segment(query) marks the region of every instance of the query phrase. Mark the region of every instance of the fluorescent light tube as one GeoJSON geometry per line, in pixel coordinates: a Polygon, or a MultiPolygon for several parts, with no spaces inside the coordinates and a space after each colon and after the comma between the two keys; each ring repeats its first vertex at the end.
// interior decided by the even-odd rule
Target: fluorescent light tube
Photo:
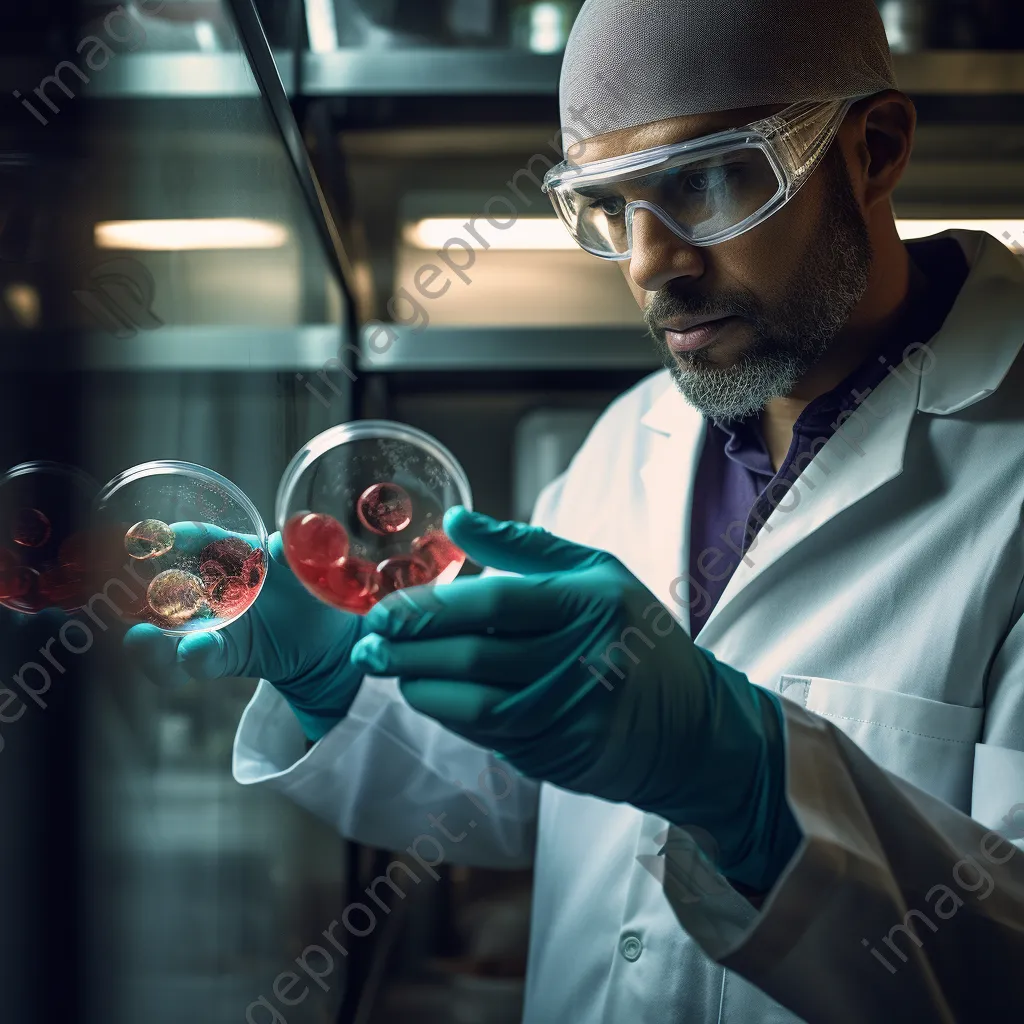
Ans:
{"type": "Polygon", "coordinates": [[[482,214],[454,218],[428,218],[406,225],[403,232],[404,241],[409,245],[422,249],[437,250],[453,239],[459,239],[477,251],[491,250],[573,250],[579,248],[559,219],[552,217],[521,217],[505,228],[492,226],[482,214]]]}
{"type": "Polygon", "coordinates": [[[95,224],[94,241],[97,248],[127,250],[168,251],[224,249],[264,249],[277,248],[286,244],[289,234],[286,226],[276,222],[244,218],[222,218],[218,219],[183,219],[112,221],[95,224]]]}

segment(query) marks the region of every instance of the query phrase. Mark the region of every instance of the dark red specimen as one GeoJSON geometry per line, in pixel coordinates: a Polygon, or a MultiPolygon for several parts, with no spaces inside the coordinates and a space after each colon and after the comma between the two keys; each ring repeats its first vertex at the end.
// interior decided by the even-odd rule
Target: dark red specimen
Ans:
{"type": "Polygon", "coordinates": [[[373,485],[365,490],[357,502],[357,515],[361,523],[372,532],[381,535],[392,535],[408,527],[411,521],[413,508],[411,498],[405,490],[395,483],[386,482],[373,485]]]}
{"type": "Polygon", "coordinates": [[[414,555],[397,555],[382,561],[376,569],[380,575],[382,595],[397,590],[428,583],[436,575],[430,565],[414,555]]]}

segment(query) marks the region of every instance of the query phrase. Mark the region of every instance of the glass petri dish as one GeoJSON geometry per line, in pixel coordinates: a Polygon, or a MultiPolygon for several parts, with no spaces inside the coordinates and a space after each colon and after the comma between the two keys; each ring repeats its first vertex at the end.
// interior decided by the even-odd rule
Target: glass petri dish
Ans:
{"type": "Polygon", "coordinates": [[[92,592],[85,570],[72,555],[83,535],[98,485],[91,477],[74,467],[48,461],[33,461],[15,465],[0,477],[0,605],[25,614],[35,614],[50,606],[73,612],[88,601],[92,592]]]}
{"type": "Polygon", "coordinates": [[[96,499],[90,558],[98,590],[117,605],[117,614],[128,623],[149,622],[172,636],[220,629],[239,618],[254,603],[262,588],[269,563],[267,531],[256,507],[236,485],[211,469],[190,463],[161,460],[138,465],[118,475],[102,488],[96,499]]]}
{"type": "Polygon", "coordinates": [[[276,518],[288,564],[308,590],[325,603],[349,612],[364,614],[386,595],[409,586],[449,582],[457,576],[466,555],[451,542],[441,527],[445,511],[458,504],[472,509],[472,496],[467,476],[452,453],[429,434],[404,424],[381,420],[362,420],[339,425],[313,438],[295,455],[282,477],[276,501],[276,518]]]}

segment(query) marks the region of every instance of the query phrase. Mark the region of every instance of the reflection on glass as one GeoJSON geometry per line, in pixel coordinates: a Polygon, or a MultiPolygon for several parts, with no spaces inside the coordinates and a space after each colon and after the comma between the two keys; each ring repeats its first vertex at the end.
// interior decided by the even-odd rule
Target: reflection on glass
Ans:
{"type": "MultiPolygon", "coordinates": [[[[48,141],[75,122],[87,139],[69,158],[46,161],[7,153],[0,162],[0,324],[8,351],[47,354],[51,338],[74,330],[67,348],[75,364],[82,467],[102,480],[149,460],[180,460],[207,466],[236,483],[268,520],[278,479],[297,443],[329,426],[337,412],[313,337],[333,356],[343,341],[347,299],[283,140],[243,49],[227,0],[126,0],[88,5],[76,41],[13,84],[48,123],[13,102],[9,110],[48,141]],[[70,270],[47,290],[38,262],[52,253],[58,236],[70,270]],[[249,364],[260,337],[273,358],[270,368],[249,364]],[[299,370],[316,377],[320,398],[303,389],[299,370]],[[182,87],[231,81],[229,89],[187,90],[182,87]],[[211,353],[222,359],[212,371],[203,360],[211,353]],[[56,215],[61,232],[47,228],[56,215]]],[[[223,679],[160,689],[120,653],[124,622],[110,614],[103,635],[106,646],[82,686],[81,771],[83,838],[91,864],[83,938],[94,1006],[81,1009],[81,1019],[123,1024],[187,1021],[206,1024],[245,1018],[246,1009],[340,912],[344,848],[337,835],[288,805],[231,779],[232,744],[239,718],[255,687],[252,679],[223,679]]],[[[27,566],[45,576],[49,557],[61,525],[42,505],[25,503],[12,535],[12,570],[27,566]],[[32,510],[46,513],[53,536],[30,547],[43,522],[32,510]]],[[[290,1024],[330,1020],[342,987],[336,976],[287,1016],[290,1024]]],[[[234,615],[233,591],[212,581],[211,557],[196,567],[205,595],[234,615]]],[[[171,621],[180,618],[181,593],[173,592],[158,608],[171,621]]],[[[135,524],[172,515],[154,507],[128,521],[118,543],[135,524]]],[[[48,416],[61,395],[47,393],[35,414],[48,416]]]]}
{"type": "Polygon", "coordinates": [[[550,0],[543,2],[516,0],[447,0],[435,3],[424,3],[419,0],[306,0],[306,16],[311,48],[316,53],[340,47],[440,47],[463,46],[518,47],[540,53],[553,53],[562,51],[574,20],[582,5],[582,0],[550,0]]]}
{"type": "Polygon", "coordinates": [[[235,36],[224,0],[129,0],[120,4],[107,3],[90,6],[88,19],[83,26],[83,36],[99,39],[115,53],[155,52],[174,53],[206,53],[228,51],[234,47],[235,36]]]}

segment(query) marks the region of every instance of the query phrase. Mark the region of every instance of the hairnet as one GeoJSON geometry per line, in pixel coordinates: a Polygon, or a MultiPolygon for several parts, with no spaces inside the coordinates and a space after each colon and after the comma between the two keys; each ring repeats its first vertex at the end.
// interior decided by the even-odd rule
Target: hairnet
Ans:
{"type": "Polygon", "coordinates": [[[896,87],[884,25],[873,0],[587,0],[570,34],[561,70],[560,101],[564,146],[612,131],[679,116],[811,100],[821,101],[869,94],[896,87]]]}

